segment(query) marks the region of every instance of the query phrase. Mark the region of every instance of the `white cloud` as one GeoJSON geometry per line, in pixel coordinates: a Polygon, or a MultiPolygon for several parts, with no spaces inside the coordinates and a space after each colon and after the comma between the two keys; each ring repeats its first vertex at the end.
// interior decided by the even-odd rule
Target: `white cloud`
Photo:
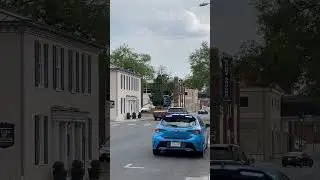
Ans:
{"type": "Polygon", "coordinates": [[[152,64],[156,66],[162,65],[167,66],[169,71],[173,72],[173,75],[185,76],[190,73],[189,68],[188,57],[191,52],[200,46],[201,41],[209,41],[209,8],[199,8],[197,1],[189,0],[164,0],[160,1],[156,0],[136,0],[132,1],[124,0],[113,0],[111,3],[111,50],[126,42],[130,47],[135,48],[138,52],[149,53],[152,57],[152,64]]]}

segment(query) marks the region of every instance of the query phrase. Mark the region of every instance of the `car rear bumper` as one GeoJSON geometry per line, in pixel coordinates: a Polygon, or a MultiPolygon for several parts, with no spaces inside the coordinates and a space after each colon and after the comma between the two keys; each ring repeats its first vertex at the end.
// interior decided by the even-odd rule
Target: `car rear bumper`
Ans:
{"type": "Polygon", "coordinates": [[[196,136],[189,139],[166,139],[160,136],[153,136],[152,141],[152,147],[153,149],[157,149],[163,151],[186,151],[191,152],[198,151],[202,151],[204,150],[203,146],[204,142],[204,139],[200,136],[196,136]],[[178,147],[171,147],[170,144],[172,142],[180,142],[182,146],[178,147]]]}

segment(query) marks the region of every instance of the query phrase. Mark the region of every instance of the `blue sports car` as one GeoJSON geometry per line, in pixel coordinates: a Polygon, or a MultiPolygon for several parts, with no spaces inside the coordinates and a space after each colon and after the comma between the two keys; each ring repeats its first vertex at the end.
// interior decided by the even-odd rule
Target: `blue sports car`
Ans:
{"type": "Polygon", "coordinates": [[[164,151],[184,151],[195,152],[198,156],[203,157],[206,150],[208,146],[208,141],[209,133],[208,129],[209,125],[205,124],[201,118],[197,115],[187,114],[172,114],[166,116],[159,122],[154,131],[152,137],[152,149],[154,155],[158,155],[164,151]]]}

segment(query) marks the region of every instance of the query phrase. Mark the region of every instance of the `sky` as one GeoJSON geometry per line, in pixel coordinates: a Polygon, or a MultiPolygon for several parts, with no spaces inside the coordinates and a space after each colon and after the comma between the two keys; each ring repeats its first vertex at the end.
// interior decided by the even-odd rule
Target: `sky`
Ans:
{"type": "Polygon", "coordinates": [[[183,78],[190,74],[190,66],[188,60],[189,55],[196,49],[199,48],[202,41],[210,41],[210,10],[209,6],[205,7],[199,7],[199,4],[206,1],[194,0],[111,0],[111,25],[111,51],[116,48],[125,43],[139,53],[145,53],[150,54],[152,58],[151,63],[156,69],[161,65],[165,67],[171,75],[183,78]]]}

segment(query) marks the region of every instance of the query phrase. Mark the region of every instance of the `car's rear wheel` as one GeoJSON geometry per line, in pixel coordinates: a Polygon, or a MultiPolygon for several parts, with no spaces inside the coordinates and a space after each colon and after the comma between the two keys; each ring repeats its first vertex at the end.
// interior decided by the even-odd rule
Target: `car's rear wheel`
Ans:
{"type": "Polygon", "coordinates": [[[196,154],[198,157],[203,158],[204,156],[204,151],[197,151],[196,154]]]}
{"type": "Polygon", "coordinates": [[[153,149],[153,155],[157,156],[160,155],[160,151],[157,149],[153,149]]]}
{"type": "Polygon", "coordinates": [[[154,117],[154,119],[156,122],[158,118],[156,117],[154,117]]]}

